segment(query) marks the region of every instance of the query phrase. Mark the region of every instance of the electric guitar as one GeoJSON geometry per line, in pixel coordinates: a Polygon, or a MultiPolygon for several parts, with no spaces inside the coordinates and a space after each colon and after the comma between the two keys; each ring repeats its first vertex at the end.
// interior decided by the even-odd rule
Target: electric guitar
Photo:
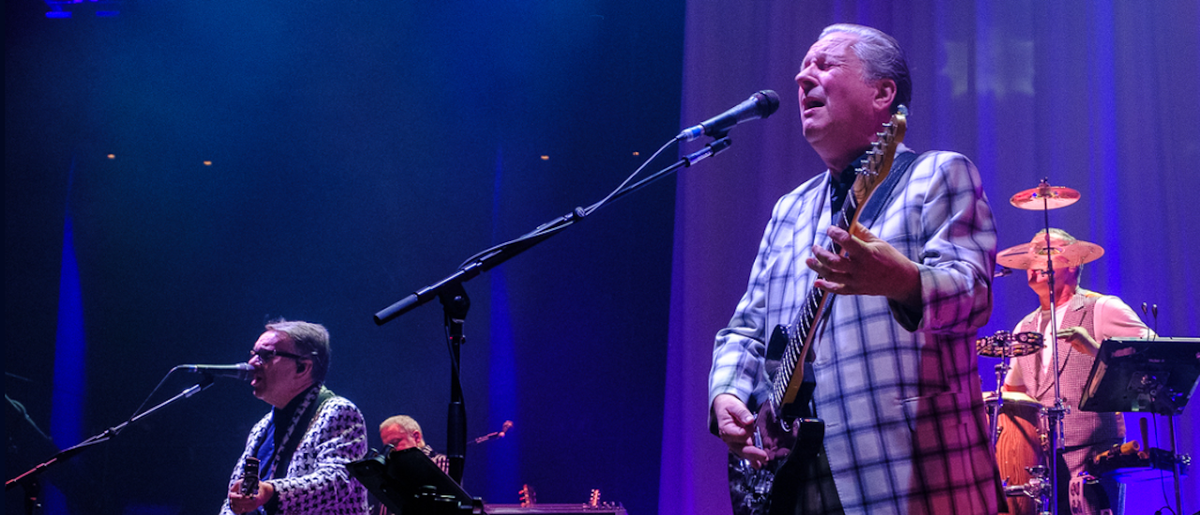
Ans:
{"type": "MultiPolygon", "coordinates": [[[[805,298],[793,322],[775,327],[768,343],[766,359],[771,364],[778,360],[769,397],[757,410],[755,445],[767,451],[770,460],[762,469],[754,469],[748,462],[730,453],[728,473],[735,515],[766,515],[771,502],[774,478],[790,454],[818,449],[823,438],[823,423],[815,419],[802,419],[796,425],[791,422],[806,416],[815,385],[812,374],[810,349],[814,341],[815,329],[833,295],[814,286],[805,298]]],[[[860,206],[865,205],[875,190],[890,174],[896,149],[903,140],[906,130],[907,107],[900,105],[898,110],[882,128],[863,166],[858,169],[855,181],[841,208],[831,223],[861,238],[861,232],[856,231],[860,206]]],[[[831,242],[826,250],[840,254],[840,247],[831,242]]]]}

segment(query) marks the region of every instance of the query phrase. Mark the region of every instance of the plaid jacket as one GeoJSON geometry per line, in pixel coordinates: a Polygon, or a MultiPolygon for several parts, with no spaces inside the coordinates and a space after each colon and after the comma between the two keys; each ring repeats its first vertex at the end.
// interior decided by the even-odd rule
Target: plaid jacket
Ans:
{"type": "MultiPolygon", "coordinates": [[[[997,467],[989,447],[974,344],[977,330],[986,323],[991,311],[991,272],[994,266],[996,238],[992,215],[975,166],[961,154],[934,151],[920,156],[869,229],[920,266],[923,308],[920,313],[908,313],[878,296],[835,296],[822,323],[816,327],[815,396],[817,415],[826,422],[825,447],[841,501],[846,513],[997,513],[997,467]]],[[[766,400],[771,382],[764,368],[765,344],[774,325],[790,323],[816,277],[804,264],[814,245],[828,245],[830,175],[824,172],[778,200],[752,269],[749,285],[728,326],[717,334],[709,386],[709,404],[717,394],[732,393],[754,408],[766,400]]]]}
{"type": "MultiPolygon", "coordinates": [[[[365,487],[349,476],[346,465],[363,457],[368,449],[364,418],[355,405],[344,397],[334,396],[319,407],[315,418],[305,431],[284,475],[270,480],[275,487],[279,515],[333,514],[346,515],[367,513],[367,493],[365,487]]],[[[272,415],[268,413],[250,432],[245,450],[233,472],[229,487],[242,477],[243,464],[262,440],[272,415]]],[[[227,498],[221,510],[221,515],[233,515],[227,498]]]]}

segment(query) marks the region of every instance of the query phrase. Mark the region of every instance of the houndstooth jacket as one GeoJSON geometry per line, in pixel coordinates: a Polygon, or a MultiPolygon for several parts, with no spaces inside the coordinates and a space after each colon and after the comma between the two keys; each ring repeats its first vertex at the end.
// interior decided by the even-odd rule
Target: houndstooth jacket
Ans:
{"type": "MultiPolygon", "coordinates": [[[[928,513],[980,514],[997,512],[998,472],[988,442],[974,343],[977,330],[989,319],[992,303],[990,284],[995,257],[996,238],[992,215],[975,166],[961,154],[929,151],[913,163],[907,179],[868,228],[914,262],[920,268],[923,310],[911,314],[880,296],[834,296],[825,319],[816,327],[815,396],[817,416],[826,422],[824,446],[841,502],[847,514],[928,513]]],[[[812,255],[812,245],[828,245],[830,174],[824,172],[778,200],[754,263],[749,285],[728,326],[717,334],[709,386],[709,406],[718,394],[731,393],[755,408],[768,398],[770,379],[764,368],[765,343],[775,325],[790,323],[816,277],[803,262],[812,255]]]]}
{"type": "MultiPolygon", "coordinates": [[[[367,513],[367,493],[365,487],[349,476],[346,465],[363,458],[367,450],[367,439],[364,417],[353,403],[341,396],[333,396],[319,407],[317,414],[304,432],[284,476],[270,479],[275,488],[279,515],[307,515],[312,514],[347,515],[367,513]]],[[[245,450],[234,469],[230,482],[230,487],[241,478],[244,460],[256,450],[273,415],[269,412],[250,432],[245,450]]],[[[233,515],[227,498],[221,510],[221,515],[233,515]]]]}

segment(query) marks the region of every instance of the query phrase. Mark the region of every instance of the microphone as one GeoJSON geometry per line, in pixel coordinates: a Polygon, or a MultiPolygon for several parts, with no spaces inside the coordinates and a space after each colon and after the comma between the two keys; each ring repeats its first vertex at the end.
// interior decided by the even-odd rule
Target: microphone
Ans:
{"type": "MultiPolygon", "coordinates": [[[[1158,309],[1157,304],[1153,304],[1151,310],[1153,314],[1153,319],[1152,319],[1154,327],[1154,336],[1150,339],[1156,339],[1158,331],[1157,319],[1158,309]]],[[[1150,312],[1148,312],[1148,305],[1145,301],[1141,305],[1141,310],[1145,316],[1150,316],[1150,312]]]]}
{"type": "Polygon", "coordinates": [[[500,431],[487,434],[474,439],[470,444],[479,444],[496,439],[505,437],[507,431],[508,431],[513,427],[513,423],[510,419],[504,422],[500,431]]]}
{"type": "Polygon", "coordinates": [[[241,363],[232,365],[207,365],[187,364],[176,367],[177,369],[195,373],[201,373],[213,376],[222,377],[228,377],[246,381],[252,381],[256,368],[248,363],[241,363]]]}
{"type": "Polygon", "coordinates": [[[764,90],[753,94],[750,98],[725,112],[700,124],[684,130],[675,137],[676,140],[682,140],[691,141],[704,135],[713,136],[723,133],[733,126],[753,119],[766,118],[777,110],[780,102],[777,94],[771,90],[764,90]]]}
{"type": "Polygon", "coordinates": [[[1157,337],[1158,329],[1157,317],[1158,313],[1158,308],[1157,304],[1153,304],[1151,308],[1152,313],[1153,317],[1154,329],[1155,334],[1157,337]]]}

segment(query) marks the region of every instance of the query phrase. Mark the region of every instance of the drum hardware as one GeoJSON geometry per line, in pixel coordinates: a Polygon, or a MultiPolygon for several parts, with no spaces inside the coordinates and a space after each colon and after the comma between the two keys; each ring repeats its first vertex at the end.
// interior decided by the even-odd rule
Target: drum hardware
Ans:
{"type": "MultiPolygon", "coordinates": [[[[1055,292],[1055,263],[1061,268],[1075,266],[1099,258],[1104,250],[1095,244],[1080,245],[1078,250],[1074,248],[1080,241],[1065,247],[1056,247],[1052,244],[1049,219],[1049,211],[1074,204],[1082,197],[1078,191],[1067,187],[1051,186],[1046,178],[1041,181],[1037,187],[1021,191],[1010,198],[1010,204],[1020,209],[1042,212],[1044,223],[1044,245],[1031,243],[1008,248],[997,256],[997,264],[1009,268],[1031,270],[1042,270],[1047,277],[1049,292],[1050,317],[1048,334],[1054,335],[1058,334],[1058,327],[1055,292]]],[[[1054,457],[1062,444],[1062,420],[1067,412],[1061,393],[1060,382],[1057,374],[1060,369],[1058,361],[1058,337],[1051,340],[1051,353],[1054,358],[1053,368],[1056,372],[1053,382],[1054,406],[1042,408],[1047,421],[1047,434],[1041,436],[1046,440],[1049,458],[1038,465],[1045,468],[1044,474],[1036,475],[1037,487],[1033,488],[1034,478],[1030,478],[1030,483],[1020,487],[1028,489],[1021,491],[1037,495],[1038,513],[1058,514],[1057,461],[1054,457]]],[[[992,422],[995,427],[1003,404],[1003,397],[997,394],[998,405],[992,422]]],[[[1002,361],[1003,371],[1007,375],[1009,358],[1005,356],[1002,361]]],[[[993,446],[998,444],[997,431],[993,431],[993,446]]],[[[1001,391],[1003,379],[998,379],[997,392],[1001,391]]],[[[977,342],[977,350],[981,350],[977,342]]]]}
{"type": "Polygon", "coordinates": [[[990,408],[991,418],[991,447],[996,452],[1000,429],[998,413],[1002,411],[1004,400],[1002,388],[1004,378],[1010,369],[1010,358],[1024,356],[1038,352],[1042,347],[1043,335],[1031,332],[1019,333],[1011,333],[1003,330],[996,332],[993,336],[980,339],[976,342],[977,354],[984,356],[1001,358],[1001,362],[995,366],[997,381],[997,386],[994,393],[996,402],[994,408],[990,408]]]}
{"type": "Polygon", "coordinates": [[[1041,497],[1048,482],[1046,477],[1048,448],[1046,439],[1049,429],[1045,412],[1047,408],[1028,395],[1016,392],[1003,392],[1000,397],[984,397],[994,429],[994,447],[1001,477],[1007,494],[1010,498],[1007,502],[1010,514],[1030,515],[1040,512],[1045,500],[1041,497]]]}
{"type": "Polygon", "coordinates": [[[1038,465],[1025,468],[1031,476],[1027,483],[1011,486],[1004,480],[1004,492],[1007,497],[1027,497],[1032,500],[1035,513],[1045,513],[1046,500],[1054,486],[1054,482],[1048,478],[1049,468],[1044,465],[1038,465]]]}
{"type": "Polygon", "coordinates": [[[979,339],[976,344],[977,353],[982,356],[1002,358],[996,366],[997,386],[990,399],[985,398],[990,420],[990,443],[1001,469],[1006,495],[1010,497],[1027,497],[1035,499],[1032,504],[1022,500],[1014,499],[1008,502],[1010,513],[1040,513],[1044,504],[1043,495],[1047,486],[1043,475],[1046,468],[1044,457],[1048,450],[1044,407],[1034,399],[1026,395],[1002,391],[1004,379],[1011,367],[1010,362],[1011,358],[1033,354],[1043,349],[1043,335],[1035,332],[1013,333],[1001,330],[989,337],[979,339]],[[1009,486],[1008,482],[1014,478],[1027,480],[1022,484],[1009,486]],[[1004,415],[1009,415],[1004,426],[999,422],[1004,415]],[[1027,465],[1014,470],[1016,465],[1027,465]],[[1006,434],[1005,428],[1013,429],[1006,434]]]}
{"type": "MultiPolygon", "coordinates": [[[[982,356],[1001,358],[1019,357],[1033,354],[1041,350],[1044,346],[1042,334],[1033,332],[1012,333],[1002,330],[997,332],[992,336],[979,339],[976,344],[977,353],[982,356]]],[[[1001,381],[1004,377],[998,377],[1001,381]]]]}

